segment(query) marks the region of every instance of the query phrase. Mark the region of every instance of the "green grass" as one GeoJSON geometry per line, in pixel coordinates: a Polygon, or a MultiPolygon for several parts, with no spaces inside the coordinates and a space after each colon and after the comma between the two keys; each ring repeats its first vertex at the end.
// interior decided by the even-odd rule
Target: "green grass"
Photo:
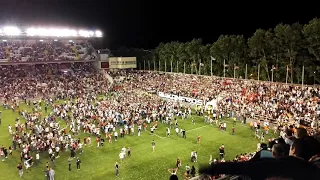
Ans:
{"type": "MultiPolygon", "coordinates": [[[[64,152],[60,153],[60,158],[56,159],[55,174],[55,179],[60,180],[67,180],[71,179],[80,180],[88,180],[123,179],[127,180],[131,179],[142,180],[166,180],[170,175],[167,170],[170,168],[174,168],[177,157],[180,157],[182,161],[182,168],[178,171],[179,179],[183,179],[183,174],[186,164],[193,165],[197,168],[199,164],[207,164],[211,154],[214,158],[218,158],[218,149],[223,143],[226,148],[226,159],[233,159],[237,154],[255,151],[258,141],[253,137],[253,133],[248,126],[237,123],[235,135],[231,135],[232,124],[228,120],[227,132],[219,131],[217,127],[205,124],[202,117],[194,116],[196,120],[196,125],[192,124],[190,119],[184,120],[179,119],[179,125],[187,130],[187,138],[183,139],[175,135],[174,130],[171,130],[171,137],[165,137],[165,130],[167,126],[160,123],[155,136],[151,136],[148,132],[143,131],[141,137],[128,135],[124,138],[110,144],[106,142],[104,147],[97,148],[94,137],[92,140],[93,147],[84,147],[84,154],[78,155],[82,162],[80,171],[76,170],[75,159],[72,163],[72,171],[68,172],[68,158],[71,152],[64,152]],[[119,161],[119,152],[123,146],[131,147],[132,156],[125,159],[124,163],[120,163],[120,177],[115,177],[114,163],[119,161]],[[198,152],[198,163],[190,163],[190,152],[194,150],[198,152]],[[156,143],[156,151],[152,152],[151,142],[154,139],[156,143]],[[196,136],[201,135],[201,144],[196,144],[196,136]]],[[[13,157],[9,157],[3,162],[0,161],[0,180],[11,180],[20,179],[16,167],[20,160],[19,151],[13,151],[13,157]]],[[[8,146],[11,145],[11,137],[8,132],[8,125],[14,126],[14,120],[18,117],[18,113],[11,110],[4,110],[1,106],[2,116],[2,123],[0,127],[0,145],[8,146]]],[[[37,166],[35,165],[29,169],[24,171],[23,179],[30,180],[41,180],[45,179],[44,172],[45,168],[45,164],[49,159],[47,153],[40,155],[41,164],[37,166]]],[[[20,109],[29,108],[21,103],[20,109]]],[[[81,133],[80,137],[85,136],[81,133]]]]}

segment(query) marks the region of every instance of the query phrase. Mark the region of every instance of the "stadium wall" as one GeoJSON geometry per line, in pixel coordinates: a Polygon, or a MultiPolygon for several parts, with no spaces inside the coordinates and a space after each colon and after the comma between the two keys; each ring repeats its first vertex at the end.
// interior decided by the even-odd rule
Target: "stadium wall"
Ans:
{"type": "Polygon", "coordinates": [[[136,57],[111,57],[105,56],[102,54],[100,54],[100,60],[95,66],[97,69],[101,70],[103,69],[109,71],[116,71],[120,69],[134,69],[137,67],[136,62],[136,57]]]}
{"type": "Polygon", "coordinates": [[[112,69],[133,69],[137,68],[137,66],[136,57],[110,57],[109,60],[109,68],[112,69]]]}

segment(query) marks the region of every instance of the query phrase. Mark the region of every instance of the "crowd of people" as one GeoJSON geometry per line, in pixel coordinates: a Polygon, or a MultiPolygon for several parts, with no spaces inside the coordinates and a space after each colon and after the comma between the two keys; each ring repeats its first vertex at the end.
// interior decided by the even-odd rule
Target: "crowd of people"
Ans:
{"type": "Polygon", "coordinates": [[[95,73],[91,63],[75,63],[73,64],[54,64],[36,65],[2,66],[0,70],[0,98],[6,105],[8,101],[18,100],[22,100],[38,98],[61,97],[59,98],[68,97],[73,97],[80,96],[88,91],[93,91],[94,89],[97,93],[101,93],[100,89],[106,89],[105,81],[102,74],[95,73]]]}
{"type": "MultiPolygon", "coordinates": [[[[209,115],[211,120],[222,114],[231,117],[238,115],[247,116],[268,122],[276,122],[281,128],[281,138],[270,141],[269,152],[272,152],[274,145],[283,142],[283,146],[294,146],[294,127],[287,123],[291,121],[300,123],[302,121],[317,123],[319,114],[318,103],[319,89],[315,87],[305,87],[290,85],[242,80],[235,80],[191,75],[173,74],[161,74],[153,72],[142,72],[122,71],[110,74],[115,80],[112,85],[102,72],[96,72],[91,63],[75,63],[73,64],[59,64],[2,66],[0,70],[0,94],[4,107],[20,114],[20,118],[15,121],[14,127],[9,126],[9,132],[12,136],[12,144],[9,148],[9,153],[18,149],[21,153],[21,161],[27,169],[35,163],[39,163],[40,156],[47,156],[51,162],[47,167],[47,178],[51,178],[50,173],[55,164],[55,159],[59,157],[60,151],[70,151],[70,158],[76,158],[76,153],[82,153],[83,146],[92,146],[95,139],[95,146],[99,147],[104,145],[106,139],[109,143],[118,140],[118,133],[121,138],[127,135],[135,135],[140,136],[141,132],[149,128],[152,133],[157,130],[158,122],[169,124],[172,129],[180,129],[177,121],[172,117],[179,116],[183,117],[191,113],[191,106],[183,102],[166,101],[155,94],[161,92],[200,99],[204,102],[219,98],[218,109],[209,115]],[[31,112],[19,108],[19,101],[23,101],[32,108],[31,112]],[[62,128],[57,119],[65,120],[67,126],[62,128]],[[87,134],[84,139],[79,139],[77,135],[81,133],[87,134]],[[43,105],[46,113],[42,113],[43,105]],[[56,102],[62,99],[63,103],[56,102]],[[98,97],[103,94],[103,99],[98,97]]],[[[245,153],[236,157],[234,161],[240,162],[255,159],[258,153],[245,153]]],[[[313,145],[314,152],[303,158],[307,160],[318,153],[317,145],[313,145]]],[[[211,160],[212,164],[224,162],[223,157],[219,160],[211,160]]],[[[2,147],[3,157],[7,157],[7,149],[2,147]]],[[[307,132],[303,138],[310,137],[307,132]]],[[[317,127],[313,126],[314,134],[317,127]]],[[[267,157],[265,152],[261,157],[267,157]]],[[[229,172],[223,172],[219,174],[226,174],[229,172]]],[[[267,150],[263,145],[262,150],[267,150]]],[[[166,133],[170,135],[170,129],[166,133]]]]}
{"type": "Polygon", "coordinates": [[[0,43],[0,61],[4,60],[7,62],[28,62],[33,61],[31,62],[56,61],[77,60],[84,59],[89,60],[95,57],[90,53],[95,52],[87,42],[83,41],[72,42],[66,41],[61,40],[61,41],[55,40],[57,41],[51,40],[53,41],[45,40],[15,40],[13,41],[5,41],[0,43]]]}
{"type": "Polygon", "coordinates": [[[147,91],[151,91],[162,92],[180,96],[191,97],[208,102],[213,99],[219,99],[218,106],[218,110],[233,110],[249,117],[282,123],[293,122],[315,127],[318,123],[320,111],[319,98],[319,87],[315,86],[305,86],[266,82],[262,82],[240,79],[230,79],[215,77],[191,75],[177,74],[164,74],[153,72],[142,72],[136,73],[120,72],[124,75],[131,78],[131,83],[135,84],[137,88],[147,91]]]}

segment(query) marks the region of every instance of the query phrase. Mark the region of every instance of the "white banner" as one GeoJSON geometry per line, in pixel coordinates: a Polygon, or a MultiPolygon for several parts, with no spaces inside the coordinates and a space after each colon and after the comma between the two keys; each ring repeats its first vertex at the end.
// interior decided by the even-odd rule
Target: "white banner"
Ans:
{"type": "Polygon", "coordinates": [[[198,99],[190,98],[182,96],[175,95],[162,92],[158,92],[158,96],[163,97],[161,98],[166,98],[172,100],[179,101],[183,101],[193,104],[197,104],[202,105],[203,101],[198,99]]]}

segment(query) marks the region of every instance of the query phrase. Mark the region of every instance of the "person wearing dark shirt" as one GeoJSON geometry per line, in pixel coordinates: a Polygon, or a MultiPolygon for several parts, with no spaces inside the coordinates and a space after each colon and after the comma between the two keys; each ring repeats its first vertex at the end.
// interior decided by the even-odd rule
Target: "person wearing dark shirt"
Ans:
{"type": "Polygon", "coordinates": [[[186,130],[184,128],[182,131],[182,138],[186,138],[186,130]]]}
{"type": "Polygon", "coordinates": [[[79,156],[76,161],[77,169],[80,170],[81,159],[80,161],[79,156]]]}
{"type": "Polygon", "coordinates": [[[20,179],[23,175],[23,168],[20,162],[17,166],[17,170],[18,168],[20,179]]]}
{"type": "Polygon", "coordinates": [[[192,177],[195,177],[196,173],[196,168],[195,170],[194,164],[191,169],[191,172],[190,173],[192,177]]]}
{"type": "Polygon", "coordinates": [[[115,166],[115,170],[116,176],[119,176],[119,166],[117,162],[116,162],[115,166]]]}
{"type": "Polygon", "coordinates": [[[241,175],[248,176],[252,179],[257,180],[264,180],[267,178],[279,177],[284,178],[289,178],[293,180],[314,180],[319,179],[320,175],[320,169],[312,162],[308,162],[311,157],[320,154],[320,150],[318,142],[316,142],[309,138],[310,139],[298,139],[294,141],[290,149],[290,153],[288,157],[276,158],[265,158],[259,159],[255,161],[239,162],[231,163],[229,162],[216,164],[211,166],[207,168],[200,168],[199,172],[202,174],[216,175],[220,174],[241,175]]]}
{"type": "Polygon", "coordinates": [[[304,179],[312,180],[316,180],[320,175],[320,169],[314,165],[307,162],[300,158],[289,156],[290,157],[278,158],[279,159],[273,158],[265,158],[255,161],[239,162],[231,163],[233,162],[220,163],[213,165],[208,168],[200,168],[199,173],[203,174],[214,175],[224,174],[249,176],[251,179],[258,180],[265,180],[266,178],[277,177],[290,178],[293,180],[306,180],[304,179]]]}
{"type": "Polygon", "coordinates": [[[268,150],[267,144],[263,143],[260,146],[261,150],[256,153],[253,158],[250,159],[250,161],[253,161],[258,160],[262,158],[272,158],[272,152],[268,150]]]}
{"type": "Polygon", "coordinates": [[[68,162],[69,171],[71,171],[71,157],[70,159],[69,157],[68,162]]]}
{"type": "Polygon", "coordinates": [[[131,150],[129,146],[127,150],[128,157],[131,157],[131,150]]]}
{"type": "Polygon", "coordinates": [[[75,158],[75,152],[74,148],[71,148],[71,152],[69,153],[71,153],[70,157],[73,158],[75,158]]]}
{"type": "Polygon", "coordinates": [[[219,149],[220,160],[221,159],[225,158],[224,157],[225,151],[223,143],[222,145],[219,149]]]}

